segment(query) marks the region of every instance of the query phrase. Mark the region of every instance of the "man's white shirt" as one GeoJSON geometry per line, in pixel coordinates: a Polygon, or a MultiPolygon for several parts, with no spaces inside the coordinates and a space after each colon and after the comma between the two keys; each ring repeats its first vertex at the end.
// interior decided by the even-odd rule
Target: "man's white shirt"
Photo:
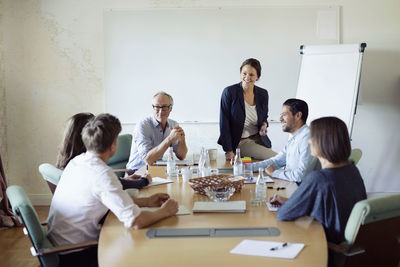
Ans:
{"type": "Polygon", "coordinates": [[[57,245],[71,244],[81,242],[98,239],[101,227],[99,222],[110,209],[124,225],[126,227],[130,227],[135,219],[140,213],[140,209],[126,192],[122,190],[122,185],[110,167],[105,164],[96,154],[89,151],[72,159],[66,167],[60,179],[53,197],[50,208],[48,222],[49,229],[48,233],[51,240],[57,245]]]}

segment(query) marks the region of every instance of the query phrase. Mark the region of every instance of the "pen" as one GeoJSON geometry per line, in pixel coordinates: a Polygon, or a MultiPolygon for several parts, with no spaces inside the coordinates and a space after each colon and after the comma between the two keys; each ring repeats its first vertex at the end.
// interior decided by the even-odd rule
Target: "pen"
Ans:
{"type": "Polygon", "coordinates": [[[270,248],[270,251],[273,251],[278,250],[287,246],[289,244],[286,242],[281,245],[270,248]]]}
{"type": "Polygon", "coordinates": [[[149,167],[148,164],[146,164],[146,168],[145,175],[146,177],[149,173],[148,171],[149,167]]]}
{"type": "MultiPolygon", "coordinates": [[[[277,191],[279,190],[283,190],[286,188],[284,187],[276,187],[277,191]]],[[[274,187],[272,186],[268,186],[267,189],[274,189],[274,187]]]]}

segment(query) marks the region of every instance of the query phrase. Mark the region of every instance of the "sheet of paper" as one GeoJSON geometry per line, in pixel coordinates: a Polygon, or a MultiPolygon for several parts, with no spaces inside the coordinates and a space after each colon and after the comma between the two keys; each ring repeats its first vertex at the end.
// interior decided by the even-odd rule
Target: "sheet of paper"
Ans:
{"type": "Polygon", "coordinates": [[[148,187],[151,186],[161,185],[162,184],[173,183],[173,180],[167,178],[153,177],[152,176],[152,181],[148,186],[148,187]]]}
{"type": "MultiPolygon", "coordinates": [[[[183,205],[179,205],[178,211],[175,215],[177,216],[182,215],[189,215],[193,213],[189,210],[183,205]]],[[[160,208],[158,207],[142,207],[141,210],[150,211],[155,211],[160,208]]]]}
{"type": "MultiPolygon", "coordinates": [[[[176,165],[190,166],[191,165],[198,165],[198,161],[196,162],[195,160],[195,162],[188,160],[175,160],[176,165]]],[[[167,165],[167,161],[165,160],[157,160],[154,164],[158,166],[165,166],[167,165]]]]}
{"type": "Polygon", "coordinates": [[[277,208],[279,207],[271,205],[269,202],[266,202],[266,205],[269,211],[275,212],[279,209],[277,208]]]}
{"type": "Polygon", "coordinates": [[[193,208],[193,212],[245,212],[246,210],[246,201],[227,201],[225,202],[195,202],[193,208]]]}
{"type": "MultiPolygon", "coordinates": [[[[257,180],[257,177],[253,176],[254,177],[245,177],[245,179],[244,183],[247,184],[255,184],[257,180]]],[[[268,176],[267,176],[265,177],[264,178],[265,182],[268,183],[274,183],[275,181],[268,176]]]]}
{"type": "Polygon", "coordinates": [[[244,240],[229,252],[233,254],[238,254],[254,256],[258,256],[279,258],[294,259],[303,248],[305,244],[299,243],[288,243],[286,247],[282,247],[283,242],[276,242],[253,240],[244,240]],[[275,247],[279,249],[273,250],[269,250],[275,247]]]}

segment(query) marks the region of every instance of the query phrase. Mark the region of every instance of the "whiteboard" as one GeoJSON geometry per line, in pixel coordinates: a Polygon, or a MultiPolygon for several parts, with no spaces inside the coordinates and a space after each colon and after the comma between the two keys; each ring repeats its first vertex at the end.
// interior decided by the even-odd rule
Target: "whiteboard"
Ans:
{"type": "Polygon", "coordinates": [[[296,92],[300,62],[298,47],[303,43],[326,44],[338,44],[339,28],[339,7],[270,7],[268,8],[221,8],[106,10],[104,14],[105,84],[105,97],[106,111],[118,116],[123,123],[134,123],[151,114],[151,97],[160,90],[168,92],[174,97],[174,105],[171,118],[180,121],[218,122],[221,92],[225,87],[240,82],[239,69],[242,62],[251,56],[261,61],[262,73],[257,85],[268,90],[270,96],[269,109],[270,118],[278,119],[283,101],[295,96],[296,92]],[[326,11],[334,16],[325,16],[326,11]]]}
{"type": "Polygon", "coordinates": [[[302,59],[297,92],[297,98],[302,99],[308,103],[309,109],[309,113],[308,122],[320,117],[327,116],[335,116],[343,120],[346,124],[351,135],[352,131],[353,121],[356,108],[360,79],[363,52],[367,44],[361,44],[332,45],[318,46],[301,46],[302,59]]]}

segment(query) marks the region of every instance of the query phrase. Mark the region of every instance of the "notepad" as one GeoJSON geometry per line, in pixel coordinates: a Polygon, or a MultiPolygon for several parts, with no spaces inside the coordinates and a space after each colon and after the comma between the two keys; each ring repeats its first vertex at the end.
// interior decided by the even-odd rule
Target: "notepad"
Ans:
{"type": "MultiPolygon", "coordinates": [[[[193,165],[198,165],[198,160],[193,162],[194,161],[186,160],[175,160],[175,164],[178,165],[182,165],[186,166],[193,165]]],[[[157,160],[154,164],[158,166],[165,166],[167,165],[167,161],[163,160],[157,160]]]]}
{"type": "Polygon", "coordinates": [[[304,244],[300,243],[287,243],[287,245],[283,247],[281,246],[285,243],[281,242],[276,242],[253,240],[244,240],[235,247],[229,253],[236,254],[255,256],[270,257],[277,258],[294,259],[304,247],[304,244]],[[275,250],[271,250],[271,248],[279,248],[275,250]]]}
{"type": "Polygon", "coordinates": [[[275,206],[268,202],[266,202],[266,205],[269,211],[276,212],[278,210],[278,206],[275,206]]]}
{"type": "Polygon", "coordinates": [[[164,184],[171,183],[173,183],[173,180],[167,178],[153,177],[152,176],[152,181],[148,186],[148,187],[153,186],[164,184]]]}
{"type": "MultiPolygon", "coordinates": [[[[178,212],[174,215],[178,216],[181,215],[189,215],[193,213],[189,210],[183,205],[179,205],[178,212]]],[[[159,207],[142,207],[141,210],[148,211],[153,211],[153,212],[159,209],[159,207]]]]}
{"type": "Polygon", "coordinates": [[[225,202],[195,202],[193,208],[193,212],[217,212],[236,213],[244,213],[246,210],[246,201],[227,201],[225,202]]]}
{"type": "MultiPolygon", "coordinates": [[[[244,183],[247,184],[255,184],[257,180],[257,177],[253,177],[255,176],[251,177],[245,177],[244,183]]],[[[265,177],[264,178],[265,182],[268,183],[274,183],[275,181],[268,176],[267,176],[265,177]]]]}

